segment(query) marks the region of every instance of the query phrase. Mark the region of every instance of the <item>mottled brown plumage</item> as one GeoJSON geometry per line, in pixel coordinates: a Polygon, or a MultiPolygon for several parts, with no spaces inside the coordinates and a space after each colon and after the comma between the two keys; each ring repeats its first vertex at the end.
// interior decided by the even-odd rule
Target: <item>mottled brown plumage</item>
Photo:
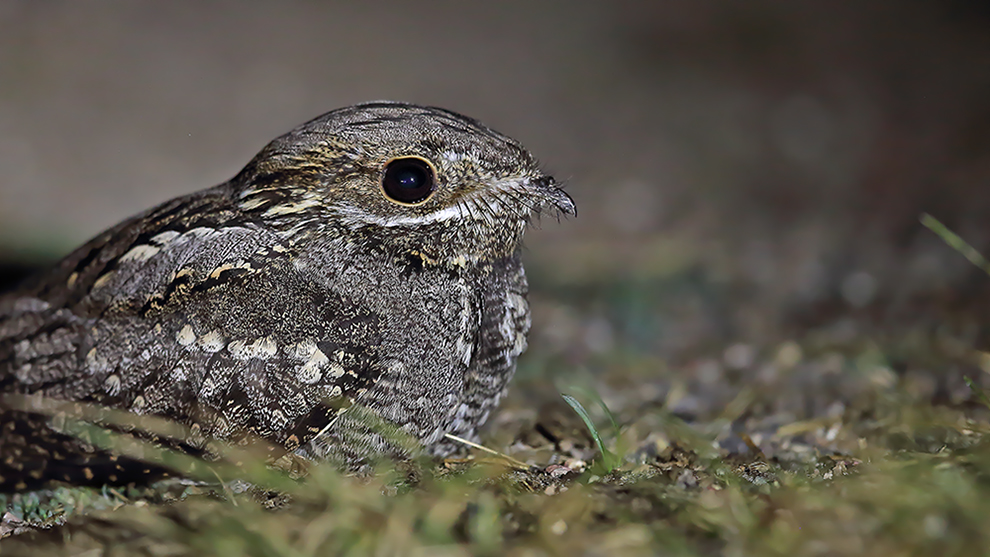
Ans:
{"type": "MultiPolygon", "coordinates": [[[[347,407],[357,403],[418,440],[435,456],[454,450],[443,434],[472,438],[503,395],[529,329],[527,287],[520,258],[521,237],[531,217],[544,210],[572,213],[573,203],[520,144],[466,117],[444,110],[397,103],[371,103],[330,112],[273,141],[230,182],[159,205],[104,232],[32,282],[0,298],[0,392],[39,395],[163,416],[187,425],[201,437],[229,439],[252,433],[313,459],[334,458],[356,466],[372,454],[404,454],[347,407]]],[[[131,481],[118,459],[50,429],[44,418],[8,408],[0,411],[0,490],[23,489],[53,479],[96,482],[131,481]]]]}

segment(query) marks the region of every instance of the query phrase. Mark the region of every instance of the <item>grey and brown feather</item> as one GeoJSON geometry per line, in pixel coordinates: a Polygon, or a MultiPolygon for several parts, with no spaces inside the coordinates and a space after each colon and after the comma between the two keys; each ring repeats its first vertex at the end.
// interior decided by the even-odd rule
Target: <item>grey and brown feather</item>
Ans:
{"type": "MultiPolygon", "coordinates": [[[[272,141],[232,181],[168,202],[119,224],[72,253],[50,271],[0,299],[0,392],[33,394],[159,415],[184,423],[205,437],[234,438],[249,431],[311,458],[340,458],[351,465],[374,453],[395,452],[394,446],[328,401],[358,404],[416,438],[435,456],[453,451],[444,433],[473,439],[504,393],[526,341],[530,319],[520,245],[528,221],[539,212],[573,213],[574,204],[519,143],[470,119],[442,109],[382,102],[339,109],[317,118],[272,141]],[[437,189],[423,204],[396,204],[382,193],[382,171],[391,159],[409,156],[425,159],[436,169],[437,189]]],[[[42,418],[0,409],[0,485],[8,489],[57,478],[52,453],[80,451],[81,442],[46,429],[42,418]]],[[[57,453],[58,461],[89,462],[92,458],[57,453]]]]}

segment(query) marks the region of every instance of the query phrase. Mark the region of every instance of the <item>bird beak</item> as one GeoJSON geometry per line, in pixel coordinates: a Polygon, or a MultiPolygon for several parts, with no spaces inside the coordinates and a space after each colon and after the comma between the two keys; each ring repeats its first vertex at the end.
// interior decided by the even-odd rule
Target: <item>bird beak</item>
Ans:
{"type": "Polygon", "coordinates": [[[543,197],[547,205],[551,205],[564,215],[569,215],[576,216],[576,205],[573,200],[556,182],[552,176],[546,176],[535,181],[536,188],[540,196],[543,197]]]}

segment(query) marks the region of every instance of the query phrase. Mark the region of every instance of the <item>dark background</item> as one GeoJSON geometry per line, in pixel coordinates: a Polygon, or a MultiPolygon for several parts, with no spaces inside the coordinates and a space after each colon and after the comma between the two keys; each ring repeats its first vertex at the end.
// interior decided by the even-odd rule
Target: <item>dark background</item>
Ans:
{"type": "MultiPolygon", "coordinates": [[[[364,100],[390,99],[437,105],[468,114],[524,142],[568,188],[579,205],[579,218],[545,223],[529,234],[527,259],[534,287],[533,368],[548,357],[594,367],[597,355],[646,354],[694,370],[703,362],[727,370],[750,368],[759,357],[793,359],[794,344],[865,342],[885,347],[885,365],[899,375],[936,368],[940,377],[989,367],[978,350],[988,344],[988,278],[918,223],[920,213],[930,212],[985,253],[990,244],[990,4],[978,1],[639,1],[363,2],[126,2],[5,0],[0,8],[0,255],[7,265],[32,266],[57,257],[106,227],[160,201],[227,180],[270,139],[325,111],[364,100]]],[[[938,378],[930,394],[952,397],[960,385],[938,378]]]]}

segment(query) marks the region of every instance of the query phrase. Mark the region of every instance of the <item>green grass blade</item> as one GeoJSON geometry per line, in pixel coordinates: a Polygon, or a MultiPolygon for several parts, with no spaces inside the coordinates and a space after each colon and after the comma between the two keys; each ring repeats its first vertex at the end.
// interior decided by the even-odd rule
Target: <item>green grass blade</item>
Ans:
{"type": "Polygon", "coordinates": [[[607,449],[599,432],[588,413],[581,403],[575,397],[565,394],[560,394],[564,400],[579,416],[585,424],[602,455],[602,463],[606,470],[606,472],[610,472],[618,466],[618,459],[616,455],[607,449]]]}
{"type": "Polygon", "coordinates": [[[931,230],[950,246],[965,257],[972,263],[990,275],[990,263],[986,258],[959,236],[951,231],[939,221],[929,214],[923,213],[920,220],[923,225],[931,230]]]}
{"type": "Polygon", "coordinates": [[[621,429],[614,415],[599,395],[594,390],[580,387],[571,387],[570,390],[575,391],[589,400],[593,400],[602,410],[605,415],[608,419],[613,429],[613,434],[618,438],[621,433],[621,429]]]}
{"type": "Polygon", "coordinates": [[[964,380],[978,402],[990,409],[990,397],[983,388],[975,384],[975,383],[969,376],[964,376],[964,380]]]}

